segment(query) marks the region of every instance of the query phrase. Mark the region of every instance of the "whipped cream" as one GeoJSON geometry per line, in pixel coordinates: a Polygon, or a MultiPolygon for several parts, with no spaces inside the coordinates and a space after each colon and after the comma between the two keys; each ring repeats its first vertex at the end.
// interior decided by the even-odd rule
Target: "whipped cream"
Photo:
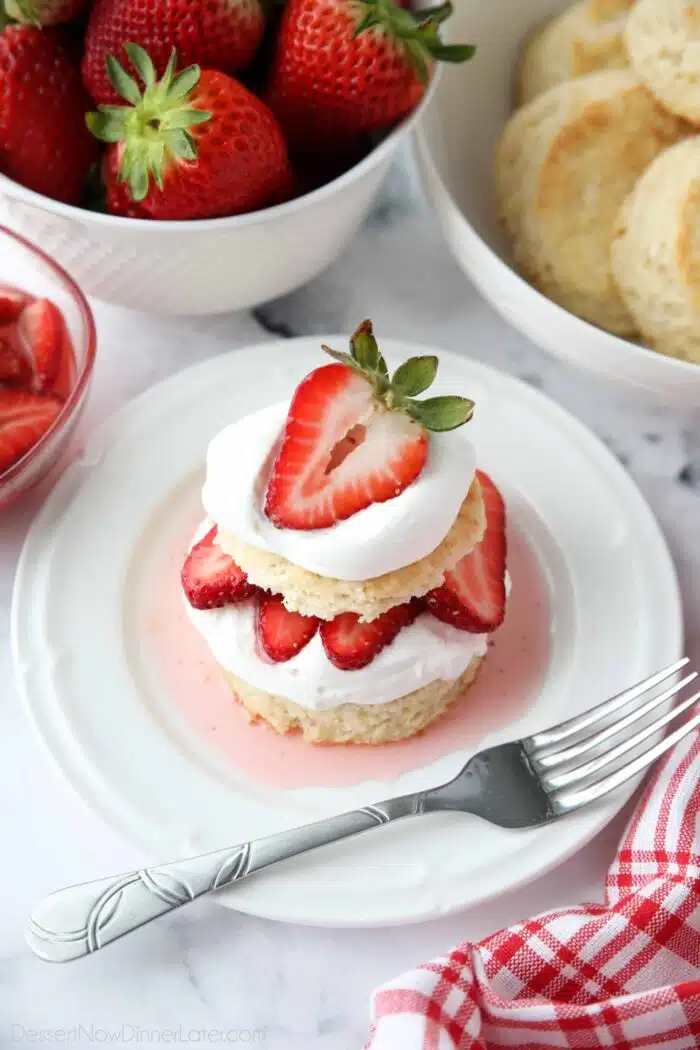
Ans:
{"type": "Polygon", "coordinates": [[[210,610],[196,610],[184,599],[189,618],[208,644],[217,662],[224,668],[252,685],[273,695],[283,697],[311,710],[325,710],[347,703],[366,705],[386,703],[439,679],[453,681],[461,675],[475,656],[482,656],[487,652],[488,635],[463,632],[439,621],[429,613],[423,613],[407,627],[364,668],[348,671],[337,668],[328,660],[318,631],[306,647],[289,661],[278,663],[269,660],[258,644],[256,635],[254,601],[210,610]]]}
{"type": "Polygon", "coordinates": [[[263,507],[268,477],[274,458],[275,445],[285,423],[289,406],[286,402],[269,407],[228,426],[210,442],[207,455],[207,474],[202,495],[205,512],[221,528],[249,545],[281,556],[298,566],[322,576],[349,581],[367,580],[401,568],[427,556],[444,540],[456,518],[475,474],[476,458],[473,446],[460,432],[430,433],[428,460],[419,477],[398,496],[383,503],[375,503],[330,528],[311,531],[278,529],[265,517],[263,507]]]}

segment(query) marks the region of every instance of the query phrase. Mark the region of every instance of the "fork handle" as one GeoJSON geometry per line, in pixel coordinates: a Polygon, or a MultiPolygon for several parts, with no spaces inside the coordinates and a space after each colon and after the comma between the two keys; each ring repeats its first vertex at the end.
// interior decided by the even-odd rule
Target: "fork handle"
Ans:
{"type": "Polygon", "coordinates": [[[193,857],[73,886],[56,892],[45,898],[32,910],[26,933],[28,945],[37,956],[50,962],[67,962],[94,952],[124,935],[204,895],[237,882],[251,874],[278,862],[422,811],[423,795],[403,796],[246,843],[193,857]]]}

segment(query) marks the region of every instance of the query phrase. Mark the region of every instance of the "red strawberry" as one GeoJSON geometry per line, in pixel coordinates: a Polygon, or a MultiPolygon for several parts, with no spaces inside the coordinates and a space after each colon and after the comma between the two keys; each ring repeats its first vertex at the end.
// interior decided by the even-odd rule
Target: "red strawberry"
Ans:
{"type": "Polygon", "coordinates": [[[156,82],[151,58],[139,47],[130,44],[124,47],[144,82],[143,94],[115,59],[110,61],[110,70],[115,84],[132,104],[124,107],[104,107],[88,116],[88,125],[95,136],[109,143],[107,156],[108,198],[114,208],[120,179],[128,184],[129,196],[149,218],[167,220],[196,219],[230,215],[257,210],[280,198],[288,189],[290,173],[286,147],[279,125],[265,105],[238,82],[223,74],[191,67],[175,75],[176,56],[174,52],[161,82],[156,82]]]}
{"type": "Polygon", "coordinates": [[[82,13],[86,6],[86,0],[5,0],[5,8],[8,16],[19,22],[39,26],[50,26],[71,21],[82,13]]]}
{"type": "Polygon", "coordinates": [[[289,0],[284,10],[266,99],[281,123],[292,153],[342,155],[362,137],[387,129],[410,113],[424,94],[434,60],[464,61],[474,52],[472,47],[442,45],[438,35],[438,23],[452,12],[448,3],[423,16],[403,10],[389,0],[289,0]]]}
{"type": "Polygon", "coordinates": [[[259,597],[256,612],[256,624],[257,636],[264,651],[271,660],[277,662],[284,662],[289,660],[305,647],[315,634],[319,625],[319,620],[312,616],[304,616],[286,609],[281,595],[268,595],[264,594],[259,597]]]}
{"type": "Polygon", "coordinates": [[[70,44],[59,29],[41,30],[32,26],[7,26],[0,34],[0,172],[26,187],[51,198],[70,204],[77,204],[80,200],[88,171],[98,152],[97,145],[85,126],[85,115],[90,103],[83,87],[70,44]]]}
{"type": "Polygon", "coordinates": [[[75,384],[76,378],[76,364],[72,346],[65,330],[60,363],[58,372],[51,388],[51,393],[63,400],[67,399],[71,392],[75,384]]]}
{"type": "Polygon", "coordinates": [[[331,621],[324,621],[321,626],[321,638],[329,660],[337,667],[343,670],[353,670],[361,668],[372,662],[379,652],[393,641],[402,629],[414,621],[420,611],[420,602],[413,600],[407,603],[394,607],[370,622],[361,622],[355,613],[346,613],[338,615],[331,621]]]}
{"type": "Polygon", "coordinates": [[[486,511],[486,531],[484,537],[474,550],[463,558],[451,572],[446,573],[442,586],[430,592],[425,599],[428,609],[439,619],[457,628],[475,633],[487,633],[495,630],[503,623],[506,603],[505,579],[507,547],[505,525],[505,506],[501,495],[491,479],[481,471],[477,471],[477,477],[481,485],[486,511]]]}
{"type": "Polygon", "coordinates": [[[28,452],[39,440],[54,422],[61,411],[62,403],[57,398],[30,393],[20,390],[0,389],[0,472],[4,471],[28,452]]]}
{"type": "Polygon", "coordinates": [[[248,582],[246,574],[237,566],[233,559],[214,543],[218,528],[214,527],[190,551],[182,568],[181,579],[184,592],[190,604],[197,609],[211,609],[242,601],[254,595],[257,589],[248,582]]]}
{"type": "Polygon", "coordinates": [[[40,299],[32,302],[22,313],[17,328],[18,339],[32,365],[34,374],[33,389],[37,392],[46,392],[50,390],[57,376],[60,367],[64,336],[64,327],[62,315],[56,306],[48,299],[40,299]]]}
{"type": "Polygon", "coordinates": [[[370,321],[363,323],[351,339],[351,355],[329,351],[339,362],[319,368],[304,379],[293,395],[278,454],[272,468],[265,499],[265,514],[277,527],[304,530],[327,528],[369,506],[398,496],[422,472],[428,453],[428,437],[425,429],[449,430],[467,421],[473,409],[472,403],[461,398],[435,398],[420,402],[409,396],[430,386],[437,369],[437,358],[412,358],[389,380],[387,367],[374,338],[370,321]]]}
{"type": "MultiPolygon", "coordinates": [[[[150,54],[159,76],[164,73],[172,50],[176,48],[183,66],[195,63],[206,69],[232,74],[244,69],[252,59],[261,43],[264,29],[263,6],[258,0],[134,0],[96,0],[90,14],[85,40],[83,67],[83,81],[97,104],[120,103],[120,95],[108,76],[106,61],[108,55],[118,56],[126,43],[135,43],[150,54]]],[[[141,72],[134,62],[131,71],[141,72]]]]}
{"type": "Polygon", "coordinates": [[[0,325],[10,324],[18,319],[27,301],[27,297],[23,292],[6,285],[0,285],[0,325]]]}
{"type": "Polygon", "coordinates": [[[6,333],[0,332],[0,383],[25,384],[31,377],[31,371],[28,361],[10,337],[6,333]]]}

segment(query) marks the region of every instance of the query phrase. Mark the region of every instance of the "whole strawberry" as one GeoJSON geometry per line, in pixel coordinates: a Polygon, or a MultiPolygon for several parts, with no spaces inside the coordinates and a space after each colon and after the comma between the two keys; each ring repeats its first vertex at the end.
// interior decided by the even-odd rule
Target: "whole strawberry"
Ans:
{"type": "Polygon", "coordinates": [[[82,14],[86,6],[86,0],[5,0],[5,8],[8,16],[20,23],[38,26],[49,26],[70,21],[82,14]]]}
{"type": "Polygon", "coordinates": [[[112,55],[106,61],[116,90],[130,105],[100,107],[99,112],[88,114],[88,126],[95,136],[109,144],[103,170],[106,174],[108,208],[125,215],[125,186],[133,204],[130,215],[137,218],[140,212],[153,219],[174,220],[210,218],[252,211],[279,200],[288,193],[291,176],[286,147],[279,125],[267,107],[237,81],[223,74],[191,66],[176,74],[176,55],[174,51],[162,79],[158,82],[153,64],[144,50],[130,42],[124,47],[144,86],[143,91],[112,55]]]}
{"type": "Polygon", "coordinates": [[[120,54],[126,43],[133,42],[141,46],[150,56],[159,75],[164,74],[172,49],[176,49],[182,65],[198,64],[202,68],[232,74],[242,70],[251,61],[262,41],[265,20],[260,0],[96,0],[90,12],[86,34],[83,64],[83,80],[96,104],[118,103],[120,99],[106,71],[106,56],[120,54]]]}
{"type": "Polygon", "coordinates": [[[30,189],[64,203],[77,204],[81,196],[87,173],[98,152],[97,145],[85,126],[85,114],[91,103],[81,83],[80,72],[71,47],[59,29],[41,30],[32,26],[7,26],[0,34],[0,172],[30,189]]]}
{"type": "Polygon", "coordinates": [[[412,111],[424,94],[434,61],[462,62],[471,57],[474,47],[442,44],[438,35],[438,24],[452,13],[449,2],[422,15],[409,13],[389,0],[289,0],[283,14],[266,100],[281,124],[291,150],[300,155],[349,153],[360,138],[390,128],[412,111]]]}

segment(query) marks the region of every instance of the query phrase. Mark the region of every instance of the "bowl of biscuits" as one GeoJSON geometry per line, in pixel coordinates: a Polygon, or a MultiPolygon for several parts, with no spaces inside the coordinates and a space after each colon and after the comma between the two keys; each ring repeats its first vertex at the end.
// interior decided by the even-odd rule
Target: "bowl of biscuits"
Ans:
{"type": "Polygon", "coordinates": [[[478,49],[469,66],[447,69],[416,131],[417,159],[426,193],[456,259],[482,293],[506,319],[546,351],[577,366],[633,390],[655,402],[686,410],[700,408],[700,0],[513,0],[495,5],[468,0],[457,6],[455,32],[468,34],[478,49]]]}

